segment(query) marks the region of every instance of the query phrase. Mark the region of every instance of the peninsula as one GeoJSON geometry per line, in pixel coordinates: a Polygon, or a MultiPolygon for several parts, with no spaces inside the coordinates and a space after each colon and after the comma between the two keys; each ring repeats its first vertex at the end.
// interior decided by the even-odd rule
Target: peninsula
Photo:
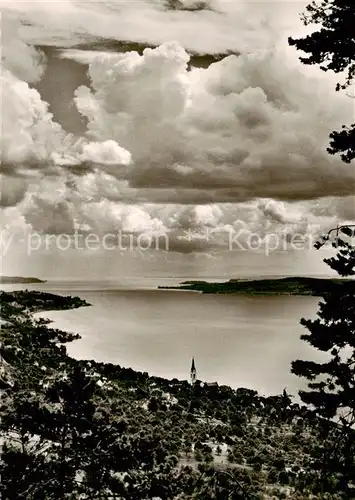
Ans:
{"type": "Polygon", "coordinates": [[[45,283],[46,281],[47,280],[42,280],[38,278],[34,277],[13,276],[0,276],[0,284],[29,284],[34,283],[32,284],[41,283],[45,283]]]}
{"type": "Polygon", "coordinates": [[[327,279],[303,277],[286,277],[288,278],[270,279],[244,280],[240,279],[231,279],[225,282],[186,281],[176,286],[159,286],[158,289],[172,289],[198,291],[202,293],[223,294],[265,295],[306,295],[321,296],[337,287],[347,286],[351,290],[355,290],[355,281],[343,279],[327,279]]]}
{"type": "Polygon", "coordinates": [[[39,291],[18,290],[10,292],[0,291],[0,319],[7,321],[17,317],[26,317],[35,313],[39,312],[57,310],[65,310],[74,309],[91,305],[86,301],[78,297],[69,296],[65,296],[39,291]]]}

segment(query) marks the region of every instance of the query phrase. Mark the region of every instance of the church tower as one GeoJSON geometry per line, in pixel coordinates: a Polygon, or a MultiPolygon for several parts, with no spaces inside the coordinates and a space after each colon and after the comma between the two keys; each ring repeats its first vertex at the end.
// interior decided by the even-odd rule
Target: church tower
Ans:
{"type": "Polygon", "coordinates": [[[195,385],[196,381],[197,372],[196,369],[194,359],[193,357],[192,360],[190,375],[190,381],[191,385],[195,385]]]}

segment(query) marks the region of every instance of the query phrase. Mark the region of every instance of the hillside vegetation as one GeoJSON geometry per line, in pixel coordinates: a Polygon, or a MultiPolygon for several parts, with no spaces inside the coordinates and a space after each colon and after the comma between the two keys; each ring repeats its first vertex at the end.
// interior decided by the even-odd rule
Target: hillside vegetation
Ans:
{"type": "Polygon", "coordinates": [[[268,295],[306,295],[321,296],[334,290],[341,287],[346,287],[355,291],[355,281],[342,279],[327,279],[303,277],[286,277],[288,278],[272,279],[246,280],[232,279],[226,282],[186,281],[176,286],[159,286],[160,289],[174,289],[198,291],[203,293],[224,294],[268,295]]]}
{"type": "Polygon", "coordinates": [[[0,276],[0,284],[18,284],[35,283],[33,284],[39,283],[43,283],[46,281],[35,277],[12,276],[0,276]]]}
{"type": "Polygon", "coordinates": [[[264,499],[343,498],[335,492],[327,495],[321,492],[309,453],[316,447],[315,431],[318,423],[307,409],[294,403],[286,391],[281,395],[264,397],[247,388],[232,389],[226,386],[208,386],[199,381],[193,386],[182,380],[166,380],[116,365],[87,360],[76,360],[68,357],[66,343],[79,340],[79,336],[51,328],[48,319],[33,319],[33,312],[61,305],[68,308],[85,304],[81,299],[23,291],[0,295],[4,322],[1,332],[1,387],[3,395],[1,402],[1,452],[2,498],[11,500],[90,499],[172,500],[211,499],[264,499]]]}

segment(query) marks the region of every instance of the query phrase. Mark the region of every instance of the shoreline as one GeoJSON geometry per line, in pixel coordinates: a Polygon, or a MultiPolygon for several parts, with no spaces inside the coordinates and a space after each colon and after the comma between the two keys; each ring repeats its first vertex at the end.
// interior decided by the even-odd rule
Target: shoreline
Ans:
{"type": "MultiPolygon", "coordinates": [[[[19,290],[12,292],[1,291],[0,295],[5,294],[12,294],[26,296],[41,295],[53,297],[70,302],[80,300],[80,304],[72,304],[68,307],[44,307],[33,309],[18,310],[9,317],[3,316],[0,311],[0,318],[2,322],[10,324],[20,319],[41,319],[46,320],[47,325],[66,334],[78,336],[78,338],[72,339],[67,346],[68,351],[71,345],[85,339],[85,335],[76,332],[75,325],[71,328],[58,326],[55,325],[58,320],[48,318],[47,313],[72,311],[93,305],[78,297],[57,295],[52,293],[30,290],[19,290]]],[[[158,379],[169,385],[174,379],[180,384],[188,383],[188,380],[184,378],[179,378],[175,375],[169,376],[151,372],[145,372],[144,368],[132,368],[130,362],[125,365],[121,365],[115,362],[102,360],[89,357],[79,358],[68,353],[70,359],[80,362],[82,361],[86,362],[91,360],[98,364],[103,364],[116,365],[124,370],[131,370],[136,373],[147,373],[150,378],[158,379]]],[[[206,386],[216,383],[218,387],[227,387],[234,391],[240,389],[239,386],[225,382],[215,382],[215,379],[208,377],[207,379],[199,380],[201,387],[206,386]]],[[[262,391],[251,386],[247,386],[246,390],[256,392],[263,398],[273,397],[279,392],[269,391],[262,391]]],[[[177,290],[173,289],[169,291],[182,291],[203,293],[197,290],[177,290]]],[[[18,298],[18,302],[21,303],[21,298],[18,298]]]]}
{"type": "Polygon", "coordinates": [[[191,281],[186,281],[174,286],[168,286],[160,285],[157,289],[164,290],[197,291],[203,294],[226,295],[261,296],[313,296],[322,297],[336,288],[347,286],[350,289],[355,288],[355,283],[353,280],[334,278],[327,279],[321,278],[297,277],[289,277],[287,278],[247,280],[237,279],[233,279],[223,282],[191,281]]]}
{"type": "MultiPolygon", "coordinates": [[[[138,371],[148,371],[150,375],[162,377],[168,380],[175,378],[186,381],[186,376],[178,364],[172,368],[158,362],[150,363],[146,356],[139,354],[136,358],[130,346],[121,351],[119,346],[122,341],[124,346],[129,346],[132,338],[130,332],[117,326],[117,332],[113,332],[115,326],[109,325],[102,335],[98,334],[100,322],[97,318],[108,315],[107,311],[100,301],[98,303],[94,300],[95,309],[80,312],[65,316],[60,314],[52,315],[50,310],[38,311],[38,316],[34,313],[35,318],[46,318],[50,320],[52,327],[79,334],[81,342],[72,342],[68,349],[75,359],[93,359],[98,362],[117,363],[125,367],[129,367],[138,371]]],[[[222,304],[226,303],[229,308],[247,303],[248,307],[254,307],[254,300],[257,304],[264,299],[260,296],[251,296],[239,294],[229,298],[219,297],[195,297],[184,294],[177,296],[166,294],[162,296],[155,290],[148,290],[147,301],[151,293],[156,295],[155,305],[167,301],[175,308],[175,301],[178,305],[182,299],[183,304],[192,303],[192,309],[195,302],[199,308],[211,307],[215,302],[222,304]]],[[[238,387],[240,382],[234,371],[216,374],[211,370],[205,367],[203,380],[207,382],[219,381],[218,383],[232,387],[238,387]]],[[[271,380],[266,382],[262,381],[261,386],[257,377],[248,377],[244,381],[245,385],[265,395],[273,395],[283,388],[271,380]]],[[[316,299],[312,300],[308,297],[290,298],[292,296],[283,297],[271,294],[268,299],[270,306],[276,302],[286,300],[287,304],[295,302],[297,308],[301,307],[296,304],[313,303],[316,299]]],[[[293,381],[289,380],[284,384],[290,392],[295,392],[293,381]]],[[[167,290],[174,292],[194,292],[202,295],[202,292],[193,290],[167,290]]],[[[195,347],[182,350],[183,355],[189,356],[187,352],[196,352],[195,347]]],[[[143,330],[149,333],[149,327],[141,327],[138,324],[137,328],[141,336],[143,330]]],[[[294,319],[296,325],[301,314],[294,319]]],[[[180,342],[174,338],[174,344],[180,342]]],[[[147,296],[144,292],[142,301],[147,296]]],[[[141,337],[142,342],[146,342],[145,338],[141,337]]],[[[126,300],[133,300],[133,305],[135,298],[126,300]]],[[[238,337],[237,332],[233,336],[238,337]]],[[[218,362],[217,358],[212,362],[218,362]]],[[[207,359],[202,356],[203,361],[207,359]]],[[[165,338],[165,333],[161,335],[165,338]]]]}
{"type": "MultiPolygon", "coordinates": [[[[74,413],[88,403],[95,413],[105,416],[99,423],[100,435],[109,436],[109,444],[124,436],[128,444],[127,452],[132,453],[131,442],[144,433],[138,444],[142,448],[141,461],[133,471],[145,480],[145,470],[138,466],[147,459],[147,441],[166,467],[166,457],[174,457],[166,481],[182,473],[181,491],[185,494],[186,475],[199,486],[201,478],[194,475],[204,473],[199,464],[213,468],[212,472],[239,470],[247,473],[246,485],[249,485],[249,474],[253,474],[260,490],[268,492],[271,484],[278,491],[285,487],[275,477],[270,484],[268,473],[278,465],[277,460],[284,460],[279,467],[285,475],[289,465],[301,468],[308,455],[308,449],[314,439],[312,413],[284,388],[281,392],[264,393],[240,383],[236,385],[205,381],[198,378],[189,380],[156,375],[150,372],[123,366],[115,362],[96,361],[94,357],[77,358],[68,351],[75,340],[82,340],[82,335],[51,327],[44,321],[36,324],[32,317],[56,310],[72,310],[88,304],[77,297],[54,296],[46,293],[26,291],[2,294],[2,316],[8,318],[10,324],[5,327],[6,343],[4,358],[7,363],[4,381],[9,399],[8,407],[12,410],[11,398],[16,396],[11,389],[27,389],[28,379],[38,401],[44,402],[53,414],[71,411],[73,395],[81,406],[73,407],[72,420],[80,431],[83,425],[80,412],[74,413]],[[68,390],[69,401],[53,399],[53,391],[58,391],[58,382],[68,390]],[[308,446],[298,445],[297,437],[304,428],[308,446]],[[116,423],[125,425],[113,428],[111,417],[116,418],[117,410],[123,408],[116,423]],[[281,457],[277,455],[279,448],[287,450],[281,457]],[[290,448],[290,435],[294,437],[290,448]],[[90,385],[88,393],[82,393],[90,385]],[[263,450],[261,462],[258,457],[263,450]]],[[[93,452],[93,466],[97,461],[97,441],[92,442],[85,437],[90,428],[84,428],[85,450],[86,456],[93,452]]],[[[42,434],[48,442],[47,419],[34,426],[30,420],[32,434],[42,434]]],[[[57,457],[58,433],[51,434],[51,445],[57,457]]],[[[107,448],[104,441],[101,455],[106,457],[107,448]]],[[[117,455],[112,455],[111,471],[117,455]]],[[[132,463],[136,464],[136,455],[132,454],[132,463]]],[[[66,420],[60,430],[65,429],[66,420]]]]}

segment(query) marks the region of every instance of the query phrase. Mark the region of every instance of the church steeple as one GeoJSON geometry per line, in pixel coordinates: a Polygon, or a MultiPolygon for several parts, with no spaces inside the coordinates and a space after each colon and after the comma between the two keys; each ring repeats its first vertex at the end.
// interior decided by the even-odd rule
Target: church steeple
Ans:
{"type": "Polygon", "coordinates": [[[191,385],[194,385],[196,383],[196,379],[197,373],[195,365],[194,357],[193,356],[192,361],[190,375],[190,379],[191,385]]]}

